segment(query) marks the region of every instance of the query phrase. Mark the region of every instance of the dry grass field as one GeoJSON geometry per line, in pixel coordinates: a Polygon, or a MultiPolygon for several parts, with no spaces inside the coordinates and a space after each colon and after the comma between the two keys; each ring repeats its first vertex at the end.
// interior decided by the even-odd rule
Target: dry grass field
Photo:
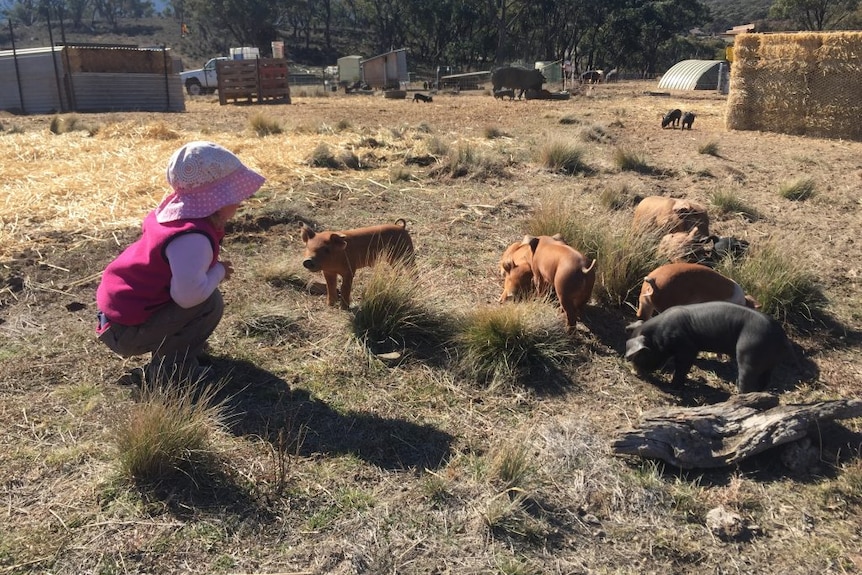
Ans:
{"type": "MultiPolygon", "coordinates": [[[[667,405],[691,406],[721,401],[735,393],[733,364],[710,357],[696,364],[684,389],[672,389],[666,373],[649,380],[636,376],[621,357],[639,281],[619,306],[597,297],[589,307],[558,369],[490,386],[462,369],[458,344],[428,338],[395,361],[374,355],[352,324],[376,269],[359,272],[351,311],[326,307],[325,298],[306,289],[313,276],[301,267],[300,223],[337,230],[406,218],[417,248],[418,297],[426,307],[460,325],[475,312],[499,309],[498,259],[507,245],[526,234],[537,211],[557,210],[619,235],[629,227],[634,197],[658,194],[690,198],[709,206],[714,233],[747,239],[754,250],[767,245],[813,276],[826,302],[811,310],[800,302],[779,314],[801,357],[781,365],[773,383],[784,404],[861,396],[862,262],[858,253],[862,223],[862,143],[724,129],[725,98],[713,93],[649,94],[655,83],[625,82],[588,88],[566,101],[498,101],[486,93],[437,94],[429,104],[371,96],[316,95],[294,90],[292,105],[219,106],[216,96],[192,99],[182,114],[109,113],[67,117],[0,115],[0,573],[244,573],[337,574],[862,573],[862,419],[837,421],[812,434],[817,457],[801,467],[786,468],[777,448],[730,468],[686,471],[638,458],[616,456],[610,446],[618,430],[635,426],[644,410],[667,405]],[[94,294],[102,268],[137,235],[141,219],[166,193],[164,170],[172,150],[192,139],[210,139],[234,151],[269,179],[229,226],[223,250],[237,271],[223,286],[227,314],[210,341],[210,361],[221,377],[219,418],[211,418],[209,471],[151,485],[131,482],[119,466],[118,438],[147,397],[125,374],[147,358],[119,359],[94,338],[94,294]],[[542,153],[558,143],[577,148],[585,168],[572,175],[548,169],[542,153]],[[740,515],[743,536],[723,540],[707,528],[706,513],[719,506],[740,515]],[[660,117],[675,106],[697,114],[692,130],[661,130],[660,117]],[[781,191],[805,182],[806,199],[790,199],[781,191]],[[639,159],[640,169],[621,169],[620,154],[639,159]],[[729,197],[745,209],[717,209],[729,197]]],[[[531,314],[548,316],[548,333],[563,328],[553,303],[517,304],[531,314]]]]}

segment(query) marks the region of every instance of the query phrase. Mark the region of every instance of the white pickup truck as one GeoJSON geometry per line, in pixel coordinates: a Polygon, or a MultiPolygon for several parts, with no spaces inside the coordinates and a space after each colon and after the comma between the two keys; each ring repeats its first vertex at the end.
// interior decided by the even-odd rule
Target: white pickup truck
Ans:
{"type": "Polygon", "coordinates": [[[218,81],[216,63],[222,60],[229,60],[229,57],[216,57],[207,61],[203,68],[180,73],[181,80],[189,95],[197,95],[215,92],[218,87],[218,81]]]}

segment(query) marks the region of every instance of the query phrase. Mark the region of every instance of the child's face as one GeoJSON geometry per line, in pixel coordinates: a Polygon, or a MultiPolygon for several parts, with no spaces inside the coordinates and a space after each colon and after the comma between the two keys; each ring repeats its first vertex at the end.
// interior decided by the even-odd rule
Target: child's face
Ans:
{"type": "Polygon", "coordinates": [[[221,220],[225,222],[229,221],[236,213],[239,207],[239,204],[233,204],[222,207],[218,212],[221,220]]]}

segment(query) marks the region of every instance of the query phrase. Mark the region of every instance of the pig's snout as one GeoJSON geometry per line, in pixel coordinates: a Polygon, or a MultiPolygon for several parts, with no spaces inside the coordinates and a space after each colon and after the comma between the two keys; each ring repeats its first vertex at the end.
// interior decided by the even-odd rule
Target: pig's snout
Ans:
{"type": "Polygon", "coordinates": [[[303,260],[303,267],[311,271],[317,271],[318,267],[315,262],[312,258],[307,258],[303,260]]]}

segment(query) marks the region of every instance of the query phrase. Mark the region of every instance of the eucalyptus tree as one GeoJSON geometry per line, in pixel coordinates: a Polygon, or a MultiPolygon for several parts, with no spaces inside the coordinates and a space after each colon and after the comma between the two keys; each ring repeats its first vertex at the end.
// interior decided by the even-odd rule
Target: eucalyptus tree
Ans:
{"type": "Polygon", "coordinates": [[[183,0],[184,8],[188,20],[195,22],[196,27],[206,39],[227,32],[239,46],[268,46],[276,37],[276,28],[282,21],[283,4],[269,0],[183,0]]]}
{"type": "Polygon", "coordinates": [[[775,0],[770,10],[771,17],[790,20],[803,29],[813,31],[820,31],[830,29],[836,29],[842,26],[846,21],[850,21],[859,7],[860,0],[775,0]]]}

